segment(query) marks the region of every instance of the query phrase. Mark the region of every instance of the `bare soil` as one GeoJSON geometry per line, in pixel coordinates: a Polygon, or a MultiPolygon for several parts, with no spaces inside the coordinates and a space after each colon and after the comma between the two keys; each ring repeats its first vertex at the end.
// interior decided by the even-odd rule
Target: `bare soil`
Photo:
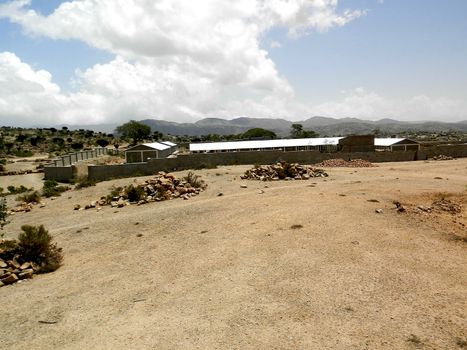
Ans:
{"type": "Polygon", "coordinates": [[[35,276],[32,280],[0,288],[0,348],[5,349],[461,349],[467,340],[466,330],[467,262],[465,235],[466,214],[467,158],[459,160],[379,164],[376,168],[328,168],[329,177],[304,181],[271,182],[243,181],[239,176],[249,167],[239,166],[197,171],[209,185],[206,191],[186,201],[180,199],[118,209],[105,207],[101,210],[73,211],[74,204],[84,205],[107,194],[112,184],[121,185],[146,178],[124,179],[99,183],[94,187],[65,193],[42,208],[12,216],[5,237],[15,237],[23,224],[44,224],[65,252],[64,265],[53,273],[35,276]],[[461,212],[421,211],[417,207],[430,205],[442,195],[461,206],[461,212]],[[405,213],[397,213],[393,201],[400,201],[407,209],[405,213]]]}

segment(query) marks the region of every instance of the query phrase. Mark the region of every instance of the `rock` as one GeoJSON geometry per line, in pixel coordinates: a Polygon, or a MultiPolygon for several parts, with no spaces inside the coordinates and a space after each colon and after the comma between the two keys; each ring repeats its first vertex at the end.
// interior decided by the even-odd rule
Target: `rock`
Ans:
{"type": "Polygon", "coordinates": [[[0,288],[4,286],[4,283],[0,281],[0,288]]]}
{"type": "Polygon", "coordinates": [[[0,268],[7,268],[8,266],[1,258],[0,261],[0,268]]]}
{"type": "Polygon", "coordinates": [[[90,208],[95,208],[97,204],[96,201],[92,201],[90,204],[90,208]]]}
{"type": "Polygon", "coordinates": [[[248,188],[248,186],[244,184],[240,185],[240,188],[248,188]]]}
{"type": "Polygon", "coordinates": [[[375,212],[379,214],[382,214],[383,213],[383,209],[376,209],[375,212]]]}
{"type": "Polygon", "coordinates": [[[259,189],[258,194],[264,194],[265,193],[264,190],[260,190],[259,189]]]}
{"type": "Polygon", "coordinates": [[[78,204],[77,204],[74,206],[74,210],[78,210],[82,207],[78,204]]]}
{"type": "Polygon", "coordinates": [[[18,277],[14,274],[13,273],[2,279],[0,281],[5,285],[14,283],[18,281],[18,277]]]}
{"type": "Polygon", "coordinates": [[[218,197],[223,196],[223,193],[221,192],[219,193],[218,193],[217,197],[218,195],[218,197]]]}
{"type": "Polygon", "coordinates": [[[15,269],[19,269],[21,265],[15,260],[17,259],[11,259],[13,260],[8,260],[7,262],[9,266],[13,267],[15,269]]]}
{"type": "Polygon", "coordinates": [[[29,262],[25,262],[27,263],[23,263],[20,267],[20,270],[25,270],[30,268],[31,267],[31,263],[29,262]]]}
{"type": "Polygon", "coordinates": [[[18,274],[18,277],[21,279],[29,279],[33,277],[34,271],[33,269],[27,269],[18,274]]]}

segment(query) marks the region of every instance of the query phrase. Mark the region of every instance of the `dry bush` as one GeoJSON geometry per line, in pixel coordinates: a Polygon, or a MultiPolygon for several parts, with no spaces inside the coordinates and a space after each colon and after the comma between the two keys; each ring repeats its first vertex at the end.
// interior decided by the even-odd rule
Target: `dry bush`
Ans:
{"type": "Polygon", "coordinates": [[[56,243],[52,243],[52,237],[44,227],[43,224],[37,227],[28,225],[24,225],[20,228],[23,232],[18,236],[18,251],[23,261],[30,261],[34,262],[40,266],[39,272],[44,273],[54,271],[59,268],[63,259],[62,249],[57,247],[56,243]]]}

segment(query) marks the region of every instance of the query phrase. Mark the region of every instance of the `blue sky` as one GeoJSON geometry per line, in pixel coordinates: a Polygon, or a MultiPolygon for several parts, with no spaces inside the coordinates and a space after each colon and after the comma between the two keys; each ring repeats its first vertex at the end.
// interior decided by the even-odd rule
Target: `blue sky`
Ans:
{"type": "MultiPolygon", "coordinates": [[[[0,13],[0,53],[12,52],[18,60],[5,59],[3,74],[18,74],[23,78],[18,61],[30,67],[32,77],[23,79],[44,85],[44,96],[34,96],[43,102],[18,111],[0,110],[0,122],[26,123],[35,118],[40,120],[48,112],[52,121],[83,122],[76,116],[91,113],[90,121],[95,123],[149,116],[178,121],[194,120],[210,116],[230,118],[242,115],[254,117],[281,117],[297,121],[315,115],[377,119],[388,117],[406,120],[466,120],[465,103],[467,93],[467,1],[461,0],[340,0],[336,8],[331,0],[321,16],[345,18],[344,10],[361,11],[342,25],[331,25],[321,31],[323,23],[301,22],[297,19],[275,23],[264,29],[252,29],[246,25],[256,19],[238,17],[246,28],[237,28],[239,33],[247,32],[246,39],[239,49],[236,39],[229,36],[220,50],[209,30],[213,27],[230,23],[228,13],[215,13],[216,6],[200,10],[200,16],[206,16],[202,11],[210,11],[206,29],[202,21],[182,23],[167,22],[165,28],[158,24],[170,15],[142,8],[149,24],[147,31],[138,31],[139,18],[125,17],[124,0],[120,5],[119,23],[137,28],[128,39],[114,23],[107,24],[76,8],[64,10],[58,19],[51,16],[63,0],[32,0],[29,5],[20,6],[18,12],[0,13]],[[201,58],[206,56],[205,46],[209,47],[213,40],[213,56],[232,50],[233,61],[246,62],[229,70],[229,57],[209,72],[212,63],[201,58]],[[203,51],[178,54],[161,52],[159,43],[167,40],[179,50],[191,44],[192,35],[199,42],[197,48],[203,51]],[[306,26],[307,35],[291,37],[288,31],[306,26]],[[38,22],[25,20],[28,9],[36,11],[38,22]],[[41,70],[50,72],[50,82],[34,75],[41,70]],[[72,27],[60,18],[77,18],[72,27]],[[78,103],[97,103],[87,110],[78,103]],[[95,31],[90,34],[79,32],[89,26],[95,31]],[[47,98],[56,106],[47,112],[47,98]],[[269,109],[270,100],[278,105],[269,109]],[[254,40],[259,41],[260,48],[254,47],[254,40]],[[120,97],[134,94],[126,101],[120,97]],[[159,98],[149,101],[155,92],[159,98]],[[266,56],[262,57],[261,49],[266,50],[266,56]],[[134,86],[129,93],[126,85],[134,86]],[[146,54],[147,47],[151,49],[151,55],[146,54]],[[77,71],[86,72],[83,78],[77,71]],[[118,80],[119,73],[126,81],[118,80]]],[[[101,0],[107,7],[100,8],[98,0],[80,0],[106,15],[105,11],[113,10],[110,0],[101,0]]],[[[277,21],[277,9],[269,9],[265,16],[259,16],[257,28],[265,18],[277,21]]],[[[13,97],[0,94],[6,105],[18,102],[21,89],[13,97]]],[[[191,14],[194,10],[175,0],[179,10],[191,14]]],[[[232,17],[238,13],[227,4],[222,11],[232,11],[232,17]]],[[[311,6],[300,11],[318,11],[311,6]]],[[[8,77],[3,81],[17,81],[16,77],[8,77]]],[[[0,4],[11,4],[11,1],[2,0],[0,4]]]]}

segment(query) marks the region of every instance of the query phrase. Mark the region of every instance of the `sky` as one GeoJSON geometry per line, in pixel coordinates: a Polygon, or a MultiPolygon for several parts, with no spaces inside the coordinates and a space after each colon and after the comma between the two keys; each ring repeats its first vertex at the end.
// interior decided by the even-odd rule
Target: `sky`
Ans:
{"type": "Polygon", "coordinates": [[[115,124],[149,118],[180,122],[191,122],[208,117],[231,119],[237,117],[282,118],[294,121],[320,116],[340,118],[353,117],[370,120],[389,118],[405,121],[467,121],[467,0],[200,0],[196,1],[176,0],[0,0],[0,125],[26,126],[115,124]]]}

